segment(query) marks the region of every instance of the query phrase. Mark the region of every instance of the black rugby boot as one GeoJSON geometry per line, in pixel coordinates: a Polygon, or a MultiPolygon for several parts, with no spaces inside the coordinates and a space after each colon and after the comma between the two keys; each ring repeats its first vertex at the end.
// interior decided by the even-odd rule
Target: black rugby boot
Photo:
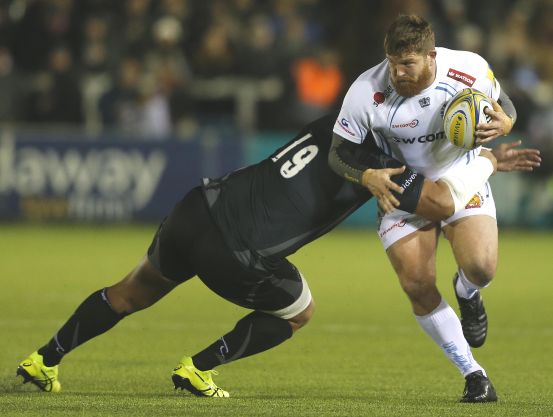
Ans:
{"type": "Polygon", "coordinates": [[[459,278],[458,274],[455,274],[453,284],[455,293],[459,306],[460,311],[462,328],[464,336],[470,346],[474,348],[477,348],[483,345],[486,339],[488,327],[487,315],[484,307],[483,300],[479,291],[470,299],[466,299],[458,296],[455,288],[459,278]]]}
{"type": "Polygon", "coordinates": [[[460,402],[467,403],[497,402],[497,396],[494,388],[490,380],[479,370],[469,374],[465,377],[466,381],[463,395],[460,402]]]}

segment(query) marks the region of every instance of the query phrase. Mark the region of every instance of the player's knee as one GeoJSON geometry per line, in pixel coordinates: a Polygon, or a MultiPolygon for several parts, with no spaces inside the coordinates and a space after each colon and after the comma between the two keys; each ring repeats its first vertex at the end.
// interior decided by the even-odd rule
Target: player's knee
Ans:
{"type": "Polygon", "coordinates": [[[294,332],[298,330],[307,324],[313,315],[315,306],[313,299],[309,304],[302,312],[295,316],[289,319],[288,320],[294,332]]]}
{"type": "Polygon", "coordinates": [[[477,285],[481,287],[485,287],[491,282],[495,275],[496,269],[496,264],[495,260],[491,259],[481,259],[472,262],[468,265],[464,265],[462,268],[465,274],[470,281],[477,285]]]}
{"type": "Polygon", "coordinates": [[[155,303],[174,288],[177,284],[166,279],[147,261],[142,263],[118,283],[108,289],[109,300],[114,310],[119,313],[130,314],[149,307],[155,303]]]}
{"type": "Polygon", "coordinates": [[[106,296],[109,303],[112,309],[118,314],[123,314],[127,315],[139,310],[133,305],[133,301],[129,298],[125,292],[122,287],[122,282],[119,283],[107,288],[106,296]]]}
{"type": "Polygon", "coordinates": [[[412,301],[421,301],[431,293],[435,287],[435,279],[430,276],[422,274],[409,274],[411,275],[400,276],[400,283],[403,290],[412,301]]]}

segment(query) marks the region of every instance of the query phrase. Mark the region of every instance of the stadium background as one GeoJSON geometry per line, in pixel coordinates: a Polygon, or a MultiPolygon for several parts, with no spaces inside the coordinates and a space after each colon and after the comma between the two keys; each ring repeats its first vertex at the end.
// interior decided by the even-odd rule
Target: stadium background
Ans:
{"type": "MultiPolygon", "coordinates": [[[[493,182],[501,224],[540,227],[553,227],[553,39],[553,3],[547,0],[489,1],[484,3],[470,0],[352,1],[339,5],[331,1],[299,0],[211,0],[123,0],[3,0],[0,9],[0,219],[100,221],[158,220],[175,199],[205,176],[216,176],[266,156],[303,124],[338,107],[349,84],[359,74],[382,59],[382,36],[390,19],[401,11],[422,14],[433,23],[439,45],[477,52],[485,56],[518,108],[519,118],[511,138],[524,138],[524,145],[540,148],[545,159],[542,167],[533,174],[497,175],[493,182]]],[[[349,220],[349,224],[373,225],[374,202],[349,220]]]]}
{"type": "MultiPolygon", "coordinates": [[[[216,415],[243,416],[553,416],[553,347],[550,265],[553,218],[553,5],[552,1],[398,0],[376,1],[256,0],[0,0],[0,337],[0,414],[7,416],[216,415]],[[216,381],[234,395],[230,402],[213,402],[172,395],[169,374],[181,354],[195,352],[227,331],[246,312],[230,303],[224,303],[194,279],[147,311],[127,318],[108,335],[83,345],[65,360],[59,375],[65,391],[58,396],[43,396],[14,377],[15,365],[56,330],[86,295],[122,277],[141,257],[166,209],[204,175],[215,176],[266,156],[305,122],[339,106],[347,85],[361,72],[381,60],[383,34],[388,23],[399,12],[416,12],[433,22],[439,45],[476,51],[486,57],[518,108],[519,120],[511,138],[542,150],[543,166],[533,174],[501,174],[492,179],[500,224],[500,259],[497,278],[484,295],[490,319],[489,341],[474,354],[492,376],[501,400],[491,407],[467,407],[457,402],[463,386],[462,378],[417,326],[374,231],[374,204],[362,209],[345,226],[315,242],[291,257],[307,278],[317,303],[317,314],[299,336],[275,350],[222,367],[216,381]]],[[[453,306],[454,302],[450,279],[456,266],[446,241],[438,247],[438,286],[453,306]]]]}

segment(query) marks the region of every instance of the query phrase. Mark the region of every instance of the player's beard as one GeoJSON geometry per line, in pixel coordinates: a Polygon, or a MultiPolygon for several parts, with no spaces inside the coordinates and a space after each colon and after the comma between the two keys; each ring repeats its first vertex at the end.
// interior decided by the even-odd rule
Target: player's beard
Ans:
{"type": "Polygon", "coordinates": [[[396,78],[392,77],[391,80],[398,95],[409,98],[414,96],[418,94],[427,87],[431,84],[432,77],[433,75],[429,64],[425,65],[421,73],[417,78],[407,77],[403,77],[399,80],[396,78]]]}

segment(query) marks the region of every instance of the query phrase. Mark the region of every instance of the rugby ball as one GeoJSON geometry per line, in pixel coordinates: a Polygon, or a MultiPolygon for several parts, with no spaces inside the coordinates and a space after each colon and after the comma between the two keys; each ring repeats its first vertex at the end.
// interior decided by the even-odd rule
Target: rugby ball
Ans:
{"type": "Polygon", "coordinates": [[[483,111],[487,108],[493,109],[492,105],[488,96],[477,90],[472,88],[465,88],[453,96],[446,105],[444,112],[444,126],[445,134],[449,141],[455,146],[469,150],[475,148],[475,137],[476,125],[480,123],[489,123],[492,118],[483,111]]]}

